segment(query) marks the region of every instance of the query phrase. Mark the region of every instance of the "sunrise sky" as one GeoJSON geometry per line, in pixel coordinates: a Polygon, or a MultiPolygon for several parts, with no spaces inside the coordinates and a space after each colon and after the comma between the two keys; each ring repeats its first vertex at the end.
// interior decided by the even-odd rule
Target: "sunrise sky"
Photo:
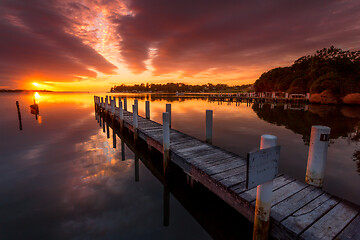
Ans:
{"type": "Polygon", "coordinates": [[[360,0],[281,0],[277,1],[205,0],[84,0],[80,1],[68,0],[0,0],[0,88],[43,89],[58,91],[104,91],[116,84],[183,82],[191,84],[222,83],[233,85],[252,83],[264,72],[274,67],[290,65],[299,57],[308,54],[313,54],[316,50],[333,45],[346,50],[360,50],[360,0]]]}

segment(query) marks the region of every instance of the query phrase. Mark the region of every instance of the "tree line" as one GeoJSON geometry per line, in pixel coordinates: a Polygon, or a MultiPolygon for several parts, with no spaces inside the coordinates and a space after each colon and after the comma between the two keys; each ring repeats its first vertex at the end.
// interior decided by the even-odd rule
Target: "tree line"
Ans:
{"type": "Polygon", "coordinates": [[[183,83],[175,83],[157,84],[141,83],[143,84],[128,85],[122,84],[119,86],[115,86],[110,89],[111,92],[115,91],[122,92],[166,92],[170,93],[181,92],[235,92],[246,91],[252,88],[252,84],[232,86],[225,84],[213,84],[209,83],[201,85],[191,85],[183,83]]]}
{"type": "Polygon", "coordinates": [[[290,67],[280,67],[272,69],[270,71],[263,73],[254,85],[255,91],[260,92],[268,92],[277,91],[293,93],[304,93],[308,92],[313,93],[320,93],[326,90],[331,91],[334,95],[343,96],[349,93],[360,93],[360,51],[346,51],[332,46],[329,48],[324,48],[318,51],[313,55],[304,56],[298,59],[290,67]]]}

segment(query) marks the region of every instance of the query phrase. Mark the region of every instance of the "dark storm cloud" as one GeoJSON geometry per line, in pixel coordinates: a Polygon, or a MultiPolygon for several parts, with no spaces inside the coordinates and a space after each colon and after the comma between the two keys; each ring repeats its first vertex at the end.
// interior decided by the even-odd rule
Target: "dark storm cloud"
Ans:
{"type": "MultiPolygon", "coordinates": [[[[85,45],[81,39],[69,33],[69,29],[78,23],[72,18],[75,16],[67,16],[66,13],[59,8],[59,2],[51,0],[1,0],[0,7],[0,81],[8,84],[10,80],[18,80],[30,74],[39,74],[60,81],[68,81],[78,77],[95,77],[96,73],[92,69],[108,74],[112,74],[116,67],[110,63],[101,55],[89,46],[85,45]]],[[[79,10],[81,5],[76,5],[68,6],[79,10]]],[[[86,12],[86,7],[82,6],[81,10],[86,12]]]]}
{"type": "Polygon", "coordinates": [[[301,0],[291,1],[284,0],[274,1],[248,1],[174,0],[170,1],[164,0],[151,1],[147,0],[131,0],[126,3],[131,14],[123,16],[118,16],[114,23],[118,24],[117,30],[121,37],[121,52],[125,61],[134,72],[143,72],[146,68],[145,61],[149,59],[150,55],[149,49],[156,49],[152,64],[155,69],[155,74],[161,74],[181,70],[189,74],[197,73],[208,69],[215,68],[219,70],[230,71],[240,67],[255,66],[275,66],[279,64],[289,63],[299,57],[313,52],[318,49],[332,45],[344,48],[359,48],[360,40],[360,31],[358,27],[360,23],[360,2],[355,0],[351,1],[305,1],[301,0]]]}

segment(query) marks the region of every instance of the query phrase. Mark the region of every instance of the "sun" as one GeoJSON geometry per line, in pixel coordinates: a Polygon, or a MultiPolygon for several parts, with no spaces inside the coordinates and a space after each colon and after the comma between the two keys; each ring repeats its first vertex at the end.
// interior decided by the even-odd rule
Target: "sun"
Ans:
{"type": "Polygon", "coordinates": [[[39,84],[36,82],[31,83],[36,87],[39,87],[39,84]]]}

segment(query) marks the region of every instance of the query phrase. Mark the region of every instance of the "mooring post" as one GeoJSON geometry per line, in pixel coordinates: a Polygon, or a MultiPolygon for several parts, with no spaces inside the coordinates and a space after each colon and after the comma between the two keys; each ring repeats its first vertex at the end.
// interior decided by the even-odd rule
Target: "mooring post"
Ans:
{"type": "Polygon", "coordinates": [[[122,102],[121,99],[121,97],[118,98],[118,104],[120,108],[120,103],[122,102]]]}
{"type": "Polygon", "coordinates": [[[145,104],[146,115],[146,119],[150,119],[150,101],[146,101],[145,104]]]}
{"type": "Polygon", "coordinates": [[[105,110],[108,110],[108,97],[106,94],[105,101],[105,110]]]}
{"type": "Polygon", "coordinates": [[[126,112],[127,110],[127,99],[128,98],[124,97],[124,104],[123,108],[126,112]]]}
{"type": "Polygon", "coordinates": [[[101,97],[101,107],[104,108],[104,99],[105,98],[101,97]]]}
{"type": "Polygon", "coordinates": [[[317,187],[321,187],[323,183],[324,173],[327,155],[328,145],[331,128],[324,126],[312,126],[311,131],[310,143],[309,148],[307,167],[306,173],[306,177],[305,181],[309,184],[317,187]]]}
{"type": "Polygon", "coordinates": [[[171,129],[171,104],[166,104],[166,112],[169,113],[169,126],[171,129]]]}
{"type": "Polygon", "coordinates": [[[123,118],[124,120],[123,109],[122,103],[123,102],[119,101],[119,112],[120,126],[120,130],[122,130],[123,126],[123,118]]]}
{"type": "MultiPolygon", "coordinates": [[[[256,201],[254,221],[253,240],[261,240],[268,239],[269,231],[270,214],[271,206],[272,194],[273,184],[273,180],[272,180],[257,186],[257,190],[256,201]]],[[[272,135],[262,135],[261,138],[260,149],[264,149],[273,147],[277,145],[277,137],[272,135]]]]}
{"type": "Polygon", "coordinates": [[[137,105],[133,104],[135,105],[132,105],[133,111],[133,120],[134,136],[134,141],[136,144],[136,142],[138,138],[138,112],[137,105]]]}
{"type": "Polygon", "coordinates": [[[163,166],[164,174],[166,175],[168,170],[168,166],[170,159],[170,116],[169,112],[164,112],[163,115],[163,166]]]}
{"type": "Polygon", "coordinates": [[[206,142],[211,144],[212,142],[212,136],[213,120],[213,111],[211,110],[206,110],[206,142]]]}
{"type": "Polygon", "coordinates": [[[17,100],[16,103],[18,113],[19,125],[19,129],[22,130],[22,123],[20,110],[19,103],[17,100]]]}
{"type": "Polygon", "coordinates": [[[115,115],[115,104],[116,104],[115,100],[111,100],[111,112],[113,115],[114,117],[115,115]]]}

